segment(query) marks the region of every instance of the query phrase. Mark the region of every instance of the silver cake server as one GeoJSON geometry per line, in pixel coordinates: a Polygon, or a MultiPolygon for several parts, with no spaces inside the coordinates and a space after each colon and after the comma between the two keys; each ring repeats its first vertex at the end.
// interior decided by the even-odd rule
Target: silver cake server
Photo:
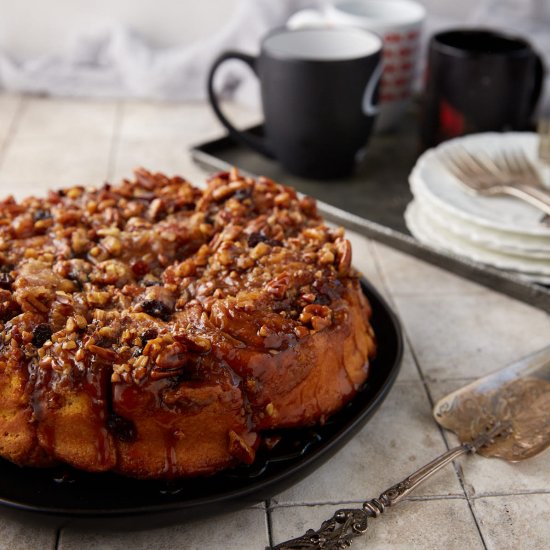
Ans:
{"type": "Polygon", "coordinates": [[[400,482],[383,492],[379,497],[364,502],[361,508],[339,510],[316,531],[312,529],[300,537],[275,545],[272,550],[302,550],[311,549],[340,550],[350,547],[354,539],[367,532],[368,520],[379,516],[389,508],[399,503],[423,482],[452,461],[465,454],[476,452],[486,457],[493,457],[515,462],[535,456],[550,446],[550,345],[541,350],[519,360],[444,397],[434,407],[434,417],[441,426],[454,432],[463,443],[451,449],[400,482]]]}

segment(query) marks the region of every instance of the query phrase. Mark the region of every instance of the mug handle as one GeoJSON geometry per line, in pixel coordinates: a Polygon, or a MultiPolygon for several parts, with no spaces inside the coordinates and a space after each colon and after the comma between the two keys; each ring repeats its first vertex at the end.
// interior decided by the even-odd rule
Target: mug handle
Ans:
{"type": "Polygon", "coordinates": [[[531,115],[532,115],[537,105],[540,98],[544,83],[545,75],[545,70],[544,63],[541,56],[534,52],[535,60],[535,72],[534,77],[535,83],[533,91],[531,98],[531,115]]]}
{"type": "Polygon", "coordinates": [[[267,144],[265,138],[254,135],[252,133],[238,130],[225,116],[220,108],[217,96],[214,90],[214,77],[217,70],[221,64],[230,59],[236,59],[242,61],[248,65],[257,77],[257,71],[256,66],[257,58],[240,52],[232,51],[228,51],[221,54],[214,62],[209,72],[208,79],[208,98],[215,113],[220,121],[228,131],[231,137],[270,158],[275,158],[267,144]]]}

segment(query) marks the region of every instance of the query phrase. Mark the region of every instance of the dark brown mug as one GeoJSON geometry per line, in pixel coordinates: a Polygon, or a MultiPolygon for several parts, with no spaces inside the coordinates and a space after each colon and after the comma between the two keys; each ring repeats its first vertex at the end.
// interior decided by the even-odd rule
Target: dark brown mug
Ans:
{"type": "Polygon", "coordinates": [[[430,147],[447,139],[466,134],[489,131],[524,130],[531,128],[533,113],[541,93],[544,74],[544,68],[540,57],[525,39],[486,29],[447,30],[435,35],[430,40],[425,90],[421,118],[421,141],[424,148],[430,147]]]}

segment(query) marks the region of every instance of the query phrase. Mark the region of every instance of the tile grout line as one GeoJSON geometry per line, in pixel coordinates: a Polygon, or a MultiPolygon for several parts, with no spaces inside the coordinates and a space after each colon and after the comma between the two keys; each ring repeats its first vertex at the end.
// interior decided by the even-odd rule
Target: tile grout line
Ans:
{"type": "Polygon", "coordinates": [[[475,298],[487,293],[493,293],[497,292],[478,283],[467,277],[462,276],[452,271],[426,261],[410,253],[405,252],[371,237],[368,237],[372,245],[372,250],[377,260],[380,272],[383,276],[382,278],[386,287],[389,291],[392,297],[419,297],[458,296],[466,296],[475,298]],[[478,288],[467,290],[462,289],[453,291],[446,290],[438,292],[429,291],[401,290],[392,288],[385,271],[384,264],[377,249],[377,245],[385,246],[394,252],[397,252],[406,256],[408,261],[416,262],[440,269],[446,274],[456,277],[463,281],[477,286],[478,288]]]}
{"type": "Polygon", "coordinates": [[[385,290],[389,299],[388,300],[394,312],[397,308],[397,304],[394,298],[394,294],[389,284],[389,281],[387,277],[383,268],[381,260],[376,249],[375,242],[373,239],[368,238],[369,248],[370,248],[371,256],[373,257],[377,272],[383,285],[383,290],[385,290]]]}
{"type": "Polygon", "coordinates": [[[28,98],[22,95],[19,96],[19,101],[11,120],[9,124],[8,131],[4,141],[0,147],[0,171],[2,169],[6,155],[7,150],[13,141],[15,135],[21,118],[28,104],[28,98]]]}
{"type": "MultiPolygon", "coordinates": [[[[350,505],[360,505],[365,501],[361,500],[343,500],[341,501],[323,501],[270,503],[268,508],[272,511],[279,508],[327,506],[350,505]]],[[[472,500],[478,500],[486,498],[493,498],[550,494],[550,490],[538,490],[517,492],[482,493],[469,497],[472,500]]],[[[402,502],[428,502],[444,500],[462,500],[466,501],[468,498],[466,495],[454,494],[448,495],[428,495],[408,496],[402,502]]]]}
{"type": "MultiPolygon", "coordinates": [[[[360,507],[364,502],[364,500],[345,500],[341,501],[325,501],[303,502],[292,502],[270,505],[270,510],[275,510],[279,508],[305,507],[326,506],[356,505],[360,507]]],[[[466,497],[462,495],[433,495],[431,496],[410,496],[404,499],[402,502],[428,502],[444,500],[466,500],[466,497]]]]}
{"type": "Polygon", "coordinates": [[[59,550],[60,547],[59,547],[61,536],[62,527],[58,527],[56,530],[54,544],[54,550],[59,550]]]}
{"type": "Polygon", "coordinates": [[[265,507],[266,521],[268,540],[270,548],[274,546],[273,533],[273,528],[271,512],[272,510],[271,499],[267,499],[265,502],[265,507]]]}
{"type": "MultiPolygon", "coordinates": [[[[423,387],[431,407],[433,410],[434,402],[425,375],[422,369],[406,328],[403,324],[402,329],[405,342],[408,344],[412,358],[420,378],[423,387]]],[[[453,466],[460,485],[464,494],[464,496],[473,519],[484,550],[489,549],[482,532],[479,522],[467,493],[460,467],[453,462],[453,466]]],[[[390,298],[390,302],[397,313],[399,310],[397,301],[391,288],[377,251],[376,247],[371,241],[371,252],[375,259],[377,269],[381,277],[382,282],[388,291],[390,298]]],[[[449,445],[442,428],[438,424],[438,428],[445,446],[449,451],[449,445]]]]}
{"type": "Polygon", "coordinates": [[[511,493],[504,492],[500,492],[482,493],[469,497],[473,500],[478,500],[486,498],[514,497],[517,496],[542,495],[550,495],[550,489],[542,489],[540,490],[528,490],[516,492],[509,492],[511,493]]]}
{"type": "MultiPolygon", "coordinates": [[[[470,499],[468,493],[460,464],[453,460],[453,466],[460,485],[464,493],[464,495],[484,549],[488,549],[487,543],[481,529],[481,527],[470,499]]],[[[426,378],[423,372],[419,361],[411,341],[405,327],[403,327],[403,331],[408,342],[412,358],[416,366],[432,410],[434,406],[434,400],[432,395],[426,378]]],[[[442,427],[436,423],[440,434],[443,439],[445,447],[450,450],[449,444],[442,427]]]]}
{"type": "Polygon", "coordinates": [[[121,130],[125,109],[125,102],[121,100],[116,103],[111,140],[107,165],[106,181],[110,181],[114,177],[119,148],[121,137],[121,130]]]}

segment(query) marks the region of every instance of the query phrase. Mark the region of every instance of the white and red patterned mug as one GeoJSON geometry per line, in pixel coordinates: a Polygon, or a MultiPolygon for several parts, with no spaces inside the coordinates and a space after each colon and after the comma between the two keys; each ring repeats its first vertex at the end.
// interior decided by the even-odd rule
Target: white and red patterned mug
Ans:
{"type": "Polygon", "coordinates": [[[414,81],[417,75],[422,27],[426,14],[424,6],[412,0],[346,0],[327,5],[322,11],[310,9],[299,11],[288,20],[287,27],[298,28],[316,26],[344,26],[361,27],[378,34],[384,41],[384,63],[380,94],[380,108],[376,128],[382,131],[394,128],[401,118],[409,103],[412,94],[414,81]]]}

